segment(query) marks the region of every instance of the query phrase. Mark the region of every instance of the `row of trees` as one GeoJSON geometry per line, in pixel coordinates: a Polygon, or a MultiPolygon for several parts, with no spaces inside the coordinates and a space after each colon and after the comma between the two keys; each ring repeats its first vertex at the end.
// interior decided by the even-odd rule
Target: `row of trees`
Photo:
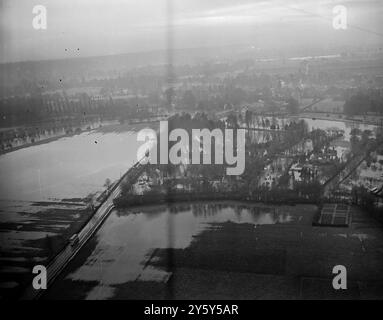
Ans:
{"type": "Polygon", "coordinates": [[[0,126],[9,126],[23,124],[28,124],[51,120],[59,118],[72,117],[81,117],[91,115],[96,115],[102,117],[114,118],[125,117],[135,117],[144,113],[148,113],[148,105],[144,99],[136,98],[127,99],[124,101],[111,98],[112,97],[98,100],[91,98],[88,94],[84,93],[79,94],[74,97],[69,97],[65,94],[61,95],[56,93],[51,95],[37,95],[21,97],[16,97],[0,100],[0,126]]]}
{"type": "Polygon", "coordinates": [[[378,113],[383,115],[383,95],[372,95],[366,92],[360,91],[347,99],[344,105],[344,113],[348,115],[364,115],[370,112],[378,113]]]}

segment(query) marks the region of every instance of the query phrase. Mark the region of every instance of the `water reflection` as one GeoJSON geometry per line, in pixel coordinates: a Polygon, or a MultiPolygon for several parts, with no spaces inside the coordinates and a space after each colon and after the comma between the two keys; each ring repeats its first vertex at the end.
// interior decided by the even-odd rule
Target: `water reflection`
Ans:
{"type": "MultiPolygon", "coordinates": [[[[184,203],[168,206],[148,207],[136,210],[114,211],[96,235],[94,248],[80,267],[72,273],[67,275],[67,279],[76,280],[71,285],[76,286],[77,281],[98,282],[87,294],[87,299],[102,299],[113,298],[117,285],[136,280],[145,281],[166,281],[170,274],[165,270],[156,269],[150,265],[156,260],[155,249],[176,248],[181,249],[186,248],[190,245],[194,237],[201,232],[210,228],[217,228],[213,224],[230,221],[234,223],[250,223],[258,226],[267,224],[286,223],[294,221],[292,216],[281,208],[260,206],[249,206],[238,203],[184,203]],[[169,237],[169,220],[171,220],[172,228],[172,237],[169,237]]],[[[84,259],[81,254],[74,259],[84,259]]]]}

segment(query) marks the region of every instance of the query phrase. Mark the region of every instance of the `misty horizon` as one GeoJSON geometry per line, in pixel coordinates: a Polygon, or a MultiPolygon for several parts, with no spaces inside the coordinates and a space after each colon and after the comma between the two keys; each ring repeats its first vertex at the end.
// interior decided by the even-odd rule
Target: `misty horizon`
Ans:
{"type": "Polygon", "coordinates": [[[228,1],[208,1],[210,2],[184,0],[180,1],[161,1],[145,0],[140,2],[115,0],[106,2],[98,1],[66,2],[58,1],[42,1],[38,3],[47,7],[47,30],[33,30],[32,25],[32,7],[37,4],[26,0],[15,3],[8,0],[1,0],[1,63],[36,60],[51,60],[82,57],[81,58],[167,50],[174,49],[221,47],[241,45],[258,50],[273,50],[283,52],[292,47],[307,48],[316,47],[320,48],[371,46],[381,46],[383,37],[378,31],[383,27],[379,17],[383,10],[383,4],[378,1],[299,1],[295,0],[283,1],[254,1],[242,0],[233,5],[228,1]],[[348,9],[348,30],[334,30],[331,21],[333,17],[332,8],[339,3],[348,9]],[[171,36],[171,48],[168,40],[171,36]]]}

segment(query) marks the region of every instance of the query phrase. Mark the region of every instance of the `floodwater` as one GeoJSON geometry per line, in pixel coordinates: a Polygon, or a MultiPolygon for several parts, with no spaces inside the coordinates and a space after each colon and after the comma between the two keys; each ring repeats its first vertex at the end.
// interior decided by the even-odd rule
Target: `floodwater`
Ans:
{"type": "Polygon", "coordinates": [[[309,131],[316,129],[329,130],[331,129],[342,130],[344,131],[344,139],[349,142],[351,135],[351,130],[355,128],[355,129],[359,129],[362,131],[367,130],[371,130],[372,134],[376,133],[377,125],[368,124],[364,124],[357,122],[338,120],[315,119],[309,118],[299,118],[304,120],[307,123],[309,131]]]}
{"type": "Polygon", "coordinates": [[[255,228],[262,225],[293,223],[296,217],[290,214],[288,209],[280,207],[272,207],[243,205],[238,202],[176,204],[169,206],[154,206],[140,208],[135,211],[127,210],[113,211],[101,228],[97,233],[75,258],[72,265],[80,265],[77,269],[69,266],[72,271],[66,271],[64,281],[68,282],[68,292],[81,292],[84,283],[89,284],[89,291],[84,293],[86,299],[106,299],[114,297],[116,286],[131,281],[152,281],[163,282],[167,280],[169,275],[166,271],[150,266],[150,262],[156,261],[155,253],[156,249],[172,248],[183,249],[190,245],[194,237],[203,231],[214,227],[214,223],[220,223],[229,221],[235,223],[248,223],[253,224],[255,228]]]}
{"type": "MultiPolygon", "coordinates": [[[[287,124],[294,121],[304,120],[306,122],[309,132],[316,129],[329,130],[340,130],[344,132],[344,141],[350,141],[351,134],[351,130],[355,128],[362,131],[366,130],[370,130],[374,136],[376,133],[378,126],[373,124],[364,124],[356,121],[352,121],[337,119],[319,119],[307,117],[272,117],[268,116],[264,117],[260,116],[255,116],[251,124],[252,128],[269,129],[271,125],[278,125],[281,129],[287,124]],[[261,123],[266,120],[266,125],[261,123]]],[[[252,142],[259,143],[265,143],[273,139],[278,130],[274,132],[262,131],[251,131],[247,133],[250,137],[252,142]]]]}
{"type": "Polygon", "coordinates": [[[124,130],[110,131],[102,129],[62,138],[54,141],[17,150],[0,156],[0,200],[18,200],[29,201],[71,198],[83,198],[102,189],[107,177],[112,181],[116,180],[128,170],[136,160],[136,151],[141,142],[137,142],[135,128],[126,126],[124,130]]]}
{"type": "MultiPolygon", "coordinates": [[[[136,160],[136,152],[141,143],[136,141],[135,127],[126,125],[112,126],[112,130],[105,129],[95,130],[77,135],[63,138],[43,144],[32,146],[11,152],[0,156],[0,200],[18,200],[29,201],[71,198],[84,198],[90,194],[103,190],[103,185],[108,177],[113,182],[127,171],[136,160]]],[[[324,129],[337,128],[345,131],[345,139],[348,140],[352,128],[369,129],[373,131],[377,127],[370,125],[355,125],[341,120],[337,121],[303,118],[307,122],[309,129],[320,128],[324,129]]],[[[271,133],[253,132],[259,142],[264,142],[271,139],[271,133]]],[[[292,119],[275,119],[269,122],[277,121],[282,125],[292,119]]]]}

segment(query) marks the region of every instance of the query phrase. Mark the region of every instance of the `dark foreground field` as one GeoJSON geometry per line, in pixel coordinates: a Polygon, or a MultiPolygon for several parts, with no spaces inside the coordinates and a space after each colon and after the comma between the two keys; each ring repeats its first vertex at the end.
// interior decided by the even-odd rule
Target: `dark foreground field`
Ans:
{"type": "Polygon", "coordinates": [[[67,242],[71,235],[77,232],[92,213],[81,199],[73,199],[73,201],[45,202],[1,201],[0,204],[0,298],[17,298],[31,281],[33,275],[32,270],[35,265],[47,265],[51,258],[60,251],[67,242]]]}
{"type": "MultiPolygon", "coordinates": [[[[132,256],[137,254],[134,249],[138,247],[140,239],[146,239],[152,235],[126,227],[141,218],[139,214],[118,212],[111,215],[95,237],[81,251],[64,273],[48,291],[44,298],[49,299],[80,299],[91,298],[136,299],[161,299],[165,298],[186,299],[383,299],[383,232],[381,226],[357,209],[351,208],[352,220],[350,227],[313,227],[311,223],[317,207],[309,205],[298,205],[293,207],[283,206],[277,207],[277,212],[287,212],[286,219],[271,223],[258,223],[225,221],[205,223],[203,230],[194,234],[189,244],[185,246],[177,245],[170,249],[158,242],[157,246],[153,235],[153,247],[147,253],[134,277],[122,277],[124,272],[129,273],[133,269],[132,256]],[[348,276],[348,290],[335,291],[332,287],[333,267],[340,264],[347,268],[348,276]],[[135,233],[134,238],[118,233],[117,229],[135,233]],[[128,223],[123,229],[124,222],[121,217],[128,223]],[[112,238],[110,234],[114,229],[115,234],[112,238]],[[137,215],[129,220],[132,215],[137,215]]],[[[192,212],[176,213],[174,227],[182,228],[177,219],[192,212]]],[[[177,231],[173,236],[177,238],[177,231]]]]}

